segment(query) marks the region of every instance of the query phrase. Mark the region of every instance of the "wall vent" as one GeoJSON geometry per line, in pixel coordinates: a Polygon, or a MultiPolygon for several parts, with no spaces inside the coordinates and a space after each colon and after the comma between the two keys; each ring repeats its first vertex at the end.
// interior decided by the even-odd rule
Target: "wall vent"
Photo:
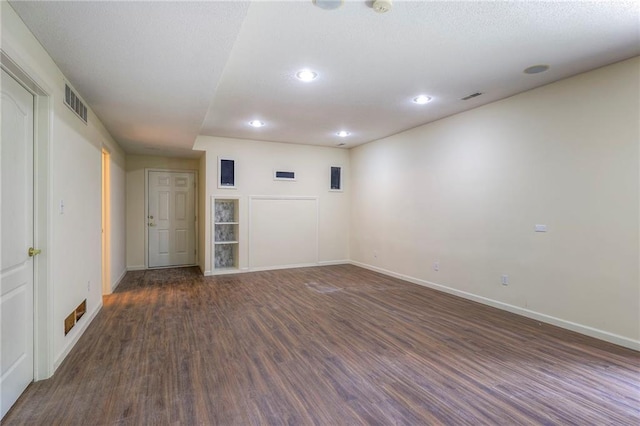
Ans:
{"type": "Polygon", "coordinates": [[[460,99],[463,100],[468,100],[476,97],[482,95],[482,93],[478,92],[471,94],[460,99]]]}
{"type": "Polygon", "coordinates": [[[84,104],[76,94],[69,86],[70,85],[65,84],[65,103],[86,125],[87,121],[87,109],[84,104]]]}

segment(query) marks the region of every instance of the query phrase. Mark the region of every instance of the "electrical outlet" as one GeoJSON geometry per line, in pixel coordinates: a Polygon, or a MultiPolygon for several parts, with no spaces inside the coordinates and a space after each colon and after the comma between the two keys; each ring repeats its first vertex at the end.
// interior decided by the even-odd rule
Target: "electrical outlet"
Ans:
{"type": "Polygon", "coordinates": [[[440,264],[439,261],[437,261],[433,263],[433,270],[437,272],[437,270],[438,272],[440,268],[440,264]]]}
{"type": "Polygon", "coordinates": [[[534,228],[535,232],[547,232],[547,225],[543,224],[536,224],[534,228]]]}
{"type": "Polygon", "coordinates": [[[503,274],[502,276],[501,274],[501,283],[503,286],[507,286],[509,283],[509,278],[507,274],[503,274]]]}

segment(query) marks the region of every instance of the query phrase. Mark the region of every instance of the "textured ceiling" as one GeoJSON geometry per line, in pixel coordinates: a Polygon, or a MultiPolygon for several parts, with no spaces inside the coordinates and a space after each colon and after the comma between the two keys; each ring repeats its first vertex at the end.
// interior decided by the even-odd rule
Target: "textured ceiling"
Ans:
{"type": "Polygon", "coordinates": [[[77,91],[98,116],[112,135],[128,153],[189,155],[202,123],[250,2],[63,2],[11,1],[11,5],[42,44],[77,91]]]}
{"type": "Polygon", "coordinates": [[[13,1],[12,5],[116,139],[128,152],[187,155],[197,134],[333,146],[344,141],[349,148],[551,82],[640,54],[639,2],[465,2],[397,1],[389,13],[375,14],[369,1],[348,1],[338,10],[327,11],[314,6],[311,0],[294,1],[218,2],[67,3],[63,2],[29,3],[13,1]],[[301,68],[311,68],[320,74],[311,84],[298,81],[293,75],[301,68]],[[549,71],[533,75],[523,74],[523,69],[534,64],[549,64],[549,71]],[[427,105],[414,105],[410,99],[423,92],[434,99],[427,105]],[[267,123],[257,130],[246,124],[253,118],[267,123]],[[484,95],[464,102],[459,98],[478,91],[484,95]],[[334,133],[344,128],[353,134],[343,140],[334,133]]]}

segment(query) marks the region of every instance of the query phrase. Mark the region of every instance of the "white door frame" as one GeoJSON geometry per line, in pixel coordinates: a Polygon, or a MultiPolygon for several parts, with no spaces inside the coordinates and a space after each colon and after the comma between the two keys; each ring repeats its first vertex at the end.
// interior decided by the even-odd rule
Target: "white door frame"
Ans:
{"type": "Polygon", "coordinates": [[[101,157],[102,169],[101,173],[102,191],[101,209],[102,221],[102,231],[101,235],[102,253],[101,261],[102,295],[112,294],[111,281],[111,203],[110,165],[111,153],[107,146],[103,144],[101,150],[101,157]]]}
{"type": "Polygon", "coordinates": [[[34,381],[50,378],[54,371],[53,338],[54,334],[52,274],[53,264],[49,251],[52,238],[51,213],[51,185],[50,172],[52,168],[50,151],[52,130],[53,102],[51,88],[44,84],[35,72],[24,66],[19,54],[4,46],[0,51],[0,66],[34,96],[34,211],[34,247],[41,249],[43,254],[34,257],[34,381]]]}
{"type": "Polygon", "coordinates": [[[149,261],[148,256],[149,244],[148,225],[147,227],[149,213],[148,212],[149,186],[149,172],[168,172],[189,173],[193,173],[195,186],[194,190],[195,216],[195,237],[194,241],[195,247],[195,261],[194,265],[197,265],[198,258],[199,236],[198,230],[199,228],[198,202],[198,170],[188,169],[169,169],[149,168],[145,168],[145,185],[144,208],[144,225],[145,233],[144,231],[145,240],[144,245],[145,269],[149,269],[149,261]]]}

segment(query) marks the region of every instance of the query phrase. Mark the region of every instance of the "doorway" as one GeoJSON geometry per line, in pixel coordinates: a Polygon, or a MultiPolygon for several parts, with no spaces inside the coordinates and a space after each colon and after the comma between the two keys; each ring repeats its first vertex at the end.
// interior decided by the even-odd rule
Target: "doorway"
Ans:
{"type": "Polygon", "coordinates": [[[102,150],[102,294],[111,294],[112,290],[111,286],[110,271],[110,222],[111,224],[110,215],[110,154],[104,147],[102,150]]]}
{"type": "Polygon", "coordinates": [[[146,212],[147,246],[147,264],[149,268],[180,266],[190,266],[195,264],[196,256],[196,173],[189,171],[147,170],[146,212]]]}

